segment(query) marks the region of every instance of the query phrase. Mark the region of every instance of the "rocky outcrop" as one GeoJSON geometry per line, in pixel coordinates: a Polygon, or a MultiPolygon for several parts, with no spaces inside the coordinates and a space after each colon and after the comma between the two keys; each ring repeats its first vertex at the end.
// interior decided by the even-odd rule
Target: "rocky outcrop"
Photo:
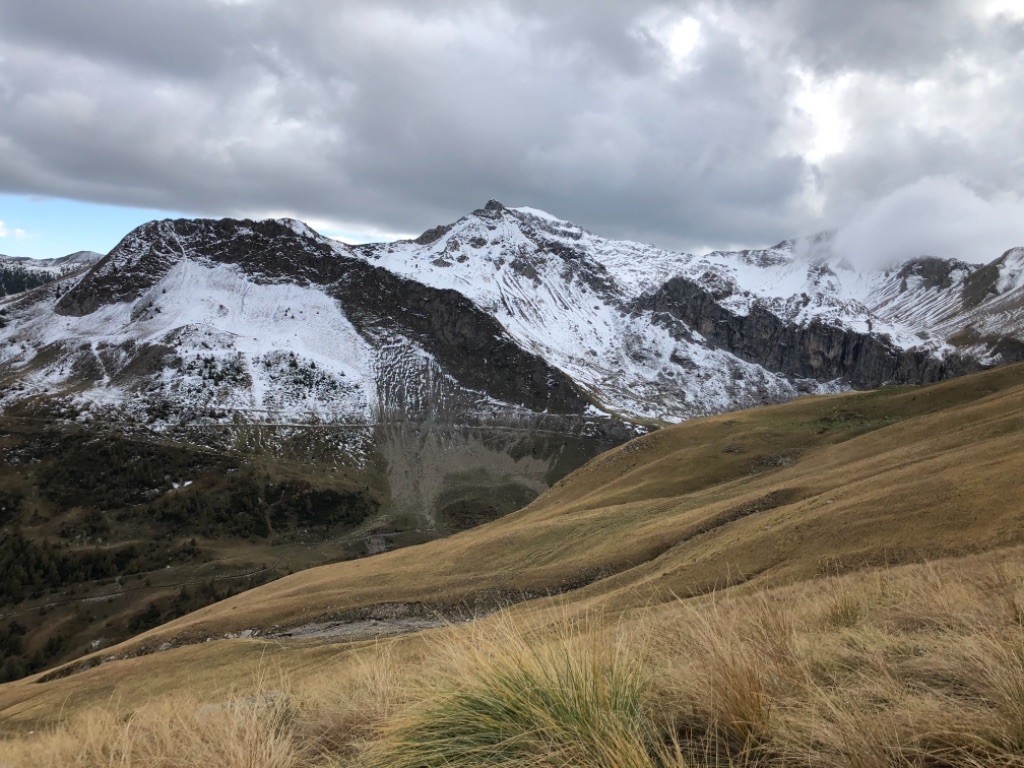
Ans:
{"type": "Polygon", "coordinates": [[[509,338],[499,323],[458,292],[433,288],[401,278],[386,270],[360,262],[346,264],[345,274],[330,290],[339,299],[348,317],[363,334],[371,337],[382,329],[412,338],[437,359],[438,363],[464,386],[486,393],[498,400],[523,406],[535,411],[578,415],[586,409],[587,402],[571,379],[536,355],[522,349],[509,338]]]}
{"type": "Polygon", "coordinates": [[[106,256],[57,302],[55,309],[58,314],[73,316],[83,316],[91,313],[106,305],[136,299],[146,290],[154,285],[181,256],[180,250],[170,251],[164,234],[170,222],[151,222],[132,231],[106,256]]]}
{"type": "Polygon", "coordinates": [[[756,303],[745,316],[731,312],[720,303],[725,296],[717,295],[694,281],[683,278],[673,278],[637,302],[637,309],[667,314],[699,333],[712,345],[772,371],[793,377],[821,381],[841,380],[855,388],[872,388],[892,383],[927,383],[981,369],[977,362],[955,355],[939,358],[920,350],[901,350],[884,336],[862,333],[828,324],[816,318],[805,325],[788,323],[756,303]]]}
{"type": "Polygon", "coordinates": [[[901,282],[901,291],[906,291],[908,287],[908,280],[914,278],[920,278],[923,288],[930,289],[949,290],[955,283],[954,275],[958,272],[972,273],[977,267],[955,259],[943,259],[932,257],[923,257],[905,262],[897,272],[901,282]]]}

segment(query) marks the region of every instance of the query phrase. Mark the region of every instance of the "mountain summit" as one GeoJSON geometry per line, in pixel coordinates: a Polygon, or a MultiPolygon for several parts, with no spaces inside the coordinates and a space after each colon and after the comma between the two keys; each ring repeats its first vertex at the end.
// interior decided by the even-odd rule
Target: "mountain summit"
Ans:
{"type": "Polygon", "coordinates": [[[370,485],[386,486],[386,513],[413,515],[431,529],[441,511],[484,499],[485,518],[512,509],[600,451],[654,426],[811,393],[928,382],[1024,358],[1024,248],[1011,249],[984,266],[929,257],[913,258],[887,271],[860,271],[830,256],[827,236],[807,246],[787,240],[769,249],[692,255],[602,238],[544,211],[492,201],[456,221],[433,228],[411,241],[351,246],[326,238],[297,220],[167,220],[150,222],[131,232],[104,258],[81,257],[51,268],[45,283],[0,299],[0,407],[8,413],[173,433],[195,443],[288,449],[363,473],[370,485]]]}
{"type": "Polygon", "coordinates": [[[397,412],[461,418],[516,412],[608,416],[635,422],[665,422],[817,392],[931,381],[1024,357],[1024,249],[1011,249],[984,267],[930,257],[914,258],[886,271],[861,271],[788,241],[768,249],[695,255],[668,252],[638,243],[607,240],[536,208],[511,208],[492,199],[482,208],[409,241],[355,246],[340,244],[293,220],[164,220],[139,226],[91,269],[56,273],[53,284],[5,299],[0,372],[5,383],[4,405],[41,395],[60,398],[81,414],[113,408],[124,417],[154,421],[206,418],[375,420],[397,412]]]}

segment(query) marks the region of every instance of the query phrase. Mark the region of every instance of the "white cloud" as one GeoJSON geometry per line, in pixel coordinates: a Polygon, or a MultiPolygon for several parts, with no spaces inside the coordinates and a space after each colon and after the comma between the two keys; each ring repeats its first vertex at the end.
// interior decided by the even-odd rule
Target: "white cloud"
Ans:
{"type": "Polygon", "coordinates": [[[15,239],[26,239],[30,234],[25,230],[21,228],[12,228],[2,220],[0,220],[0,238],[5,238],[12,237],[15,239]]]}
{"type": "Polygon", "coordinates": [[[850,88],[855,76],[849,73],[825,78],[817,78],[810,70],[795,67],[794,72],[800,83],[800,87],[793,96],[793,104],[810,123],[811,127],[810,141],[803,146],[803,155],[809,162],[820,163],[823,159],[841,152],[850,141],[850,120],[843,102],[843,96],[850,88]]]}
{"type": "Polygon", "coordinates": [[[960,182],[949,178],[929,177],[898,189],[866,207],[848,224],[838,231],[834,243],[836,254],[854,263],[876,267],[883,267],[910,258],[926,255],[959,259],[976,264],[991,261],[1009,248],[1024,245],[1024,198],[1006,193],[985,199],[960,182]]]}
{"type": "Polygon", "coordinates": [[[12,237],[19,240],[29,237],[29,233],[25,230],[21,228],[12,228],[4,221],[0,219],[0,238],[5,238],[12,237]]]}
{"type": "Polygon", "coordinates": [[[991,17],[1003,15],[1011,18],[1024,19],[1024,8],[1018,0],[987,0],[977,4],[977,8],[983,15],[991,17]]]}
{"type": "Polygon", "coordinates": [[[652,39],[659,45],[666,57],[673,74],[685,73],[692,68],[692,57],[701,40],[702,32],[702,23],[694,16],[679,16],[677,12],[664,8],[658,8],[642,17],[636,23],[633,32],[634,37],[640,40],[652,39]]]}
{"type": "Polygon", "coordinates": [[[701,23],[692,17],[685,17],[669,27],[667,38],[668,49],[674,61],[678,65],[692,54],[700,39],[701,23]]]}

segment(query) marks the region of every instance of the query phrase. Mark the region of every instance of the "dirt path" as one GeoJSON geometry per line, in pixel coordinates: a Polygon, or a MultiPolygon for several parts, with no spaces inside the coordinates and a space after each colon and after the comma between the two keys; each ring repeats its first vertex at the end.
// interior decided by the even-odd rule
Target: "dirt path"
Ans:
{"type": "Polygon", "coordinates": [[[371,619],[333,622],[313,623],[283,631],[260,635],[253,639],[289,641],[348,642],[394,636],[461,623],[465,620],[452,620],[441,617],[401,617],[403,618],[371,619]]]}

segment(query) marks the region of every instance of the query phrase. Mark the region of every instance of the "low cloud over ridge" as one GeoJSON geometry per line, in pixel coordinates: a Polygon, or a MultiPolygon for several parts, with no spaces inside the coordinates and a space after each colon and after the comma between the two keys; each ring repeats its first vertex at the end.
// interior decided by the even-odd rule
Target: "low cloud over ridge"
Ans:
{"type": "Polygon", "coordinates": [[[897,190],[870,205],[837,232],[834,241],[835,253],[853,263],[873,267],[883,267],[917,256],[934,256],[959,259],[971,263],[989,262],[1011,246],[1024,245],[1024,198],[1010,194],[1001,194],[987,200],[965,186],[951,179],[929,177],[897,190]]]}

